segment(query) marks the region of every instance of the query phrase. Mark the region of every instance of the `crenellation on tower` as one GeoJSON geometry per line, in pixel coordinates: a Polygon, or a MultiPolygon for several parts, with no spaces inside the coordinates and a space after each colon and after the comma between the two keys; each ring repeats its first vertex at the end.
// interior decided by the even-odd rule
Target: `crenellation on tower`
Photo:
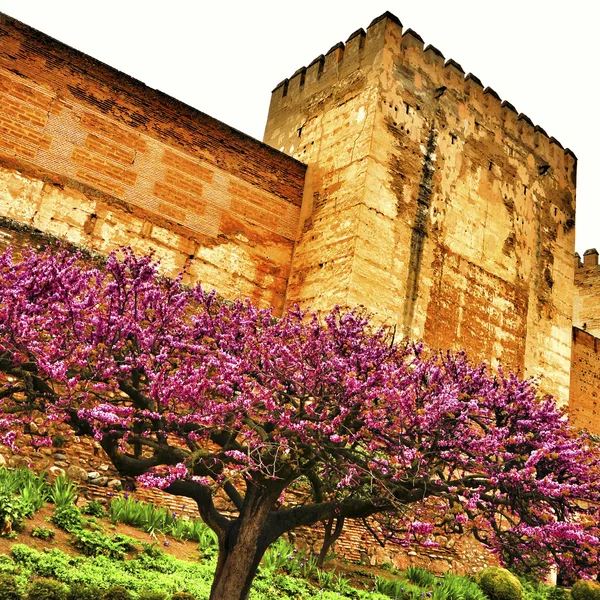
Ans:
{"type": "Polygon", "coordinates": [[[432,347],[467,347],[472,355],[519,369],[525,374],[557,373],[552,384],[561,401],[566,401],[569,383],[570,339],[571,312],[569,300],[573,284],[574,217],[575,201],[574,161],[544,130],[471,73],[466,75],[460,64],[423,40],[418,34],[388,15],[374,21],[366,31],[364,48],[349,66],[344,56],[337,69],[325,68],[319,79],[283,99],[273,95],[264,141],[308,163],[314,208],[305,212],[288,287],[288,298],[319,309],[332,300],[344,305],[363,304],[378,314],[383,321],[397,325],[404,334],[424,339],[432,347]],[[319,262],[315,262],[315,244],[319,245],[319,262]],[[301,144],[297,132],[302,127],[301,144]]]}
{"type": "Polygon", "coordinates": [[[582,258],[579,254],[574,253],[575,277],[575,292],[573,302],[573,354],[569,412],[570,418],[576,426],[585,428],[595,433],[600,433],[600,423],[597,418],[599,407],[600,386],[596,383],[600,380],[600,354],[597,350],[600,346],[600,276],[599,253],[595,247],[585,251],[582,258]]]}

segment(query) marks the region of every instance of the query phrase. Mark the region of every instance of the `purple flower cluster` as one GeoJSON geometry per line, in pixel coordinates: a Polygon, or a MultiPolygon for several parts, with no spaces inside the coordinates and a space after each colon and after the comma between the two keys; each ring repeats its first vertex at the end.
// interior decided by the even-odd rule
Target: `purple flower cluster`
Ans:
{"type": "Polygon", "coordinates": [[[287,490],[315,505],[314,520],[381,515],[380,524],[397,542],[433,545],[435,532],[473,529],[511,565],[529,561],[544,569],[558,561],[567,570],[586,574],[597,569],[599,540],[600,458],[593,442],[572,432],[563,413],[550,398],[540,398],[534,382],[469,362],[463,353],[429,353],[420,344],[394,343],[388,330],[375,328],[361,312],[336,309],[322,318],[293,307],[280,317],[247,301],[221,302],[214,293],[160,277],[152,260],[124,250],[110,256],[102,270],[67,252],[27,252],[19,259],[9,251],[0,256],[0,442],[17,450],[18,432],[46,445],[49,422],[67,422],[81,432],[91,431],[115,463],[143,485],[210,501],[211,493],[221,488],[238,504],[247,490],[264,490],[264,500],[275,510],[287,490]],[[42,415],[47,422],[30,429],[25,426],[42,415]]]}

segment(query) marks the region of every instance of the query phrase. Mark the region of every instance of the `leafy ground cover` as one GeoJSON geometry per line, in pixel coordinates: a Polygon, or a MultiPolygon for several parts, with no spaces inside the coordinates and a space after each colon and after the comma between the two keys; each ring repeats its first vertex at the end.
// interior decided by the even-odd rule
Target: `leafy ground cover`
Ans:
{"type": "MultiPolygon", "coordinates": [[[[24,469],[11,470],[0,468],[0,525],[4,526],[5,535],[0,538],[0,600],[59,598],[70,600],[104,599],[165,600],[178,598],[177,593],[191,594],[186,600],[208,600],[216,566],[217,537],[200,521],[179,518],[165,509],[124,497],[115,498],[107,508],[97,501],[76,507],[77,489],[69,480],[60,477],[50,486],[44,478],[24,469]],[[51,588],[58,583],[64,587],[51,588]]],[[[414,566],[401,573],[388,565],[385,569],[353,568],[337,561],[324,569],[317,568],[317,556],[305,554],[283,539],[279,539],[265,554],[250,594],[250,600],[390,600],[565,600],[566,592],[530,582],[517,583],[520,592],[499,599],[487,588],[487,595],[476,582],[468,578],[449,574],[441,578],[414,566]]]]}

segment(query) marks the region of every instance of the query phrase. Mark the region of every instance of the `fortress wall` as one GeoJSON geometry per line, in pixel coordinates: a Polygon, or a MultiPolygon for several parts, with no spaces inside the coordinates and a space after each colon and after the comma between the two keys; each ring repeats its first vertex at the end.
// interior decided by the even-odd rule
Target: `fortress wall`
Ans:
{"type": "Polygon", "coordinates": [[[575,290],[573,308],[573,325],[595,336],[600,338],[600,267],[598,263],[598,253],[595,248],[585,251],[582,262],[576,254],[575,267],[575,290]]]}
{"type": "Polygon", "coordinates": [[[264,138],[265,142],[307,163],[306,205],[302,218],[302,234],[296,248],[288,293],[289,301],[299,301],[318,310],[328,310],[334,304],[349,306],[356,252],[357,228],[365,190],[375,122],[379,64],[384,45],[387,22],[382,20],[365,31],[361,29],[351,35],[345,44],[338,44],[277,86],[272,95],[269,115],[264,138]]]}
{"type": "Polygon", "coordinates": [[[153,89],[6,16],[0,15],[0,215],[103,252],[128,244],[140,252],[156,252],[168,274],[174,274],[189,260],[189,278],[218,289],[226,297],[247,296],[260,304],[282,309],[303,194],[305,166],[261,143],[153,89]]]}
{"type": "Polygon", "coordinates": [[[575,429],[584,429],[600,436],[600,339],[591,334],[573,326],[573,345],[570,395],[569,406],[569,418],[575,429]]]}
{"type": "Polygon", "coordinates": [[[404,30],[395,16],[387,14],[374,21],[365,33],[360,32],[274,90],[264,141],[306,162],[315,206],[307,216],[293,263],[288,298],[325,309],[334,300],[346,305],[363,304],[388,323],[436,348],[466,348],[474,361],[483,359],[520,371],[524,376],[553,374],[541,384],[562,402],[567,402],[570,371],[576,157],[489,88],[431,46],[426,48],[417,33],[404,30]]]}

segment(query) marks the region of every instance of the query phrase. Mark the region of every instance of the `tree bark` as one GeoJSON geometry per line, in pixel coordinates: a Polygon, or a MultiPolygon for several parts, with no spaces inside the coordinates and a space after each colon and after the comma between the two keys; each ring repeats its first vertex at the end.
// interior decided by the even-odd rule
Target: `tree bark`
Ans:
{"type": "Polygon", "coordinates": [[[322,545],[317,562],[317,568],[323,568],[325,560],[330,549],[340,536],[343,530],[344,521],[345,521],[344,517],[337,517],[337,519],[331,517],[325,524],[325,532],[322,545]],[[335,528],[332,527],[335,519],[335,528]]]}
{"type": "Polygon", "coordinates": [[[242,509],[239,516],[219,539],[219,555],[209,600],[247,600],[252,584],[261,560],[272,539],[268,534],[267,522],[275,501],[279,495],[279,491],[274,495],[272,491],[260,490],[254,489],[247,490],[242,509]]]}

